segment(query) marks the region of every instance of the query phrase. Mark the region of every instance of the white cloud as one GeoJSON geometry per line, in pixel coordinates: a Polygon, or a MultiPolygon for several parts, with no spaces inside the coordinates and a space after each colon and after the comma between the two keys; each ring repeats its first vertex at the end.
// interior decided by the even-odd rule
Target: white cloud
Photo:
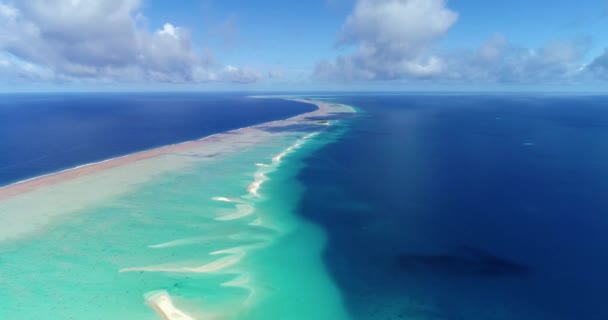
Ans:
{"type": "Polygon", "coordinates": [[[584,70],[586,72],[599,79],[608,80],[608,47],[604,52],[604,53],[595,58],[584,70]]]}
{"type": "Polygon", "coordinates": [[[360,0],[357,4],[353,13],[347,18],[340,42],[359,45],[368,50],[381,49],[388,54],[398,54],[408,56],[416,55],[435,39],[445,33],[457,21],[457,14],[445,7],[444,1],[440,0],[360,0]]]}
{"type": "MultiPolygon", "coordinates": [[[[513,44],[504,35],[496,34],[476,49],[444,50],[440,53],[433,51],[433,44],[447,33],[458,19],[458,14],[449,9],[444,0],[358,0],[352,13],[348,16],[338,37],[339,46],[348,50],[354,47],[354,51],[340,55],[333,61],[324,60],[317,64],[314,75],[317,79],[347,81],[401,80],[407,82],[432,79],[433,83],[484,84],[510,83],[559,84],[581,81],[586,53],[590,46],[590,39],[559,40],[551,41],[538,48],[527,48],[513,44]]],[[[587,67],[588,74],[608,78],[608,54],[604,54],[587,67]]]]}
{"type": "Polygon", "coordinates": [[[447,8],[444,0],[359,0],[353,12],[347,19],[343,27],[343,31],[339,37],[338,44],[343,47],[354,46],[356,51],[351,54],[340,56],[333,62],[325,61],[318,64],[315,73],[319,78],[350,80],[354,79],[375,80],[388,80],[412,77],[417,78],[423,78],[433,76],[441,73],[443,69],[443,63],[440,57],[429,54],[428,50],[435,40],[443,36],[458,19],[458,14],[447,8]]]}
{"type": "Polygon", "coordinates": [[[163,29],[157,31],[157,34],[161,36],[165,35],[168,36],[172,37],[176,39],[179,39],[179,35],[177,33],[177,28],[173,26],[173,25],[169,23],[165,23],[163,27],[163,29]]]}
{"type": "Polygon", "coordinates": [[[50,80],[58,81],[63,80],[59,77],[58,77],[50,70],[31,63],[20,60],[10,55],[4,54],[0,54],[0,80],[5,81],[9,81],[13,84],[27,82],[25,83],[52,81],[50,80]]]}
{"type": "Polygon", "coordinates": [[[234,66],[228,65],[224,69],[219,75],[219,77],[227,81],[235,83],[250,83],[258,81],[262,78],[262,74],[256,70],[249,68],[239,68],[234,66]]]}
{"type": "MultiPolygon", "coordinates": [[[[141,22],[146,18],[139,12],[142,3],[138,0],[22,0],[9,2],[0,0],[0,53],[9,54],[22,62],[37,66],[41,69],[50,70],[58,77],[76,80],[124,81],[189,82],[224,81],[241,83],[240,78],[232,73],[225,73],[222,67],[213,61],[212,54],[196,49],[188,29],[167,23],[160,29],[153,32],[148,31],[141,22]]],[[[238,73],[249,80],[253,79],[251,70],[238,73]]]]}
{"type": "Polygon", "coordinates": [[[498,34],[489,39],[476,50],[466,50],[445,55],[446,71],[443,76],[444,81],[460,81],[476,83],[493,83],[552,84],[576,81],[583,66],[583,59],[590,43],[587,39],[551,41],[536,49],[525,48],[511,43],[502,35],[498,34]]]}

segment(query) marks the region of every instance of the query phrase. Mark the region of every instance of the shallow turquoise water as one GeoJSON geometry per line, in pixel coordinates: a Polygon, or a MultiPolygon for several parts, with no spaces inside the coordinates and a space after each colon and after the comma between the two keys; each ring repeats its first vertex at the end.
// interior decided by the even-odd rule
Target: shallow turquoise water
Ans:
{"type": "MultiPolygon", "coordinates": [[[[241,152],[216,156],[134,187],[129,193],[98,206],[82,210],[46,232],[13,242],[0,244],[0,316],[4,319],[158,319],[158,315],[145,302],[145,297],[157,292],[167,292],[176,307],[195,319],[339,319],[346,317],[338,291],[327,274],[321,259],[325,236],[319,228],[300,219],[294,212],[303,188],[294,178],[302,165],[299,159],[322,145],[331,142],[333,133],[326,132],[303,141],[304,133],[289,133],[275,136],[271,141],[251,147],[241,152]],[[300,146],[278,161],[275,157],[294,145],[300,146]],[[250,190],[255,179],[262,181],[257,196],[250,190]],[[222,197],[233,202],[219,201],[213,197],[222,197]]],[[[94,184],[89,192],[96,192],[94,184]]]]}

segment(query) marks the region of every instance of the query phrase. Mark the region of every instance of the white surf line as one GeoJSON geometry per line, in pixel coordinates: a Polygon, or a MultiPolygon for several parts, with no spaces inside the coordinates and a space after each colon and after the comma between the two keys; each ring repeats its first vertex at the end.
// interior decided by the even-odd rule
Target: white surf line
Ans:
{"type": "Polygon", "coordinates": [[[272,158],[272,164],[277,165],[281,162],[282,158],[294,151],[300,148],[305,143],[310,139],[318,134],[318,132],[314,132],[307,135],[299,139],[292,145],[287,148],[276,156],[272,158]]]}
{"type": "Polygon", "coordinates": [[[272,158],[272,161],[275,165],[280,163],[282,158],[298,148],[303,144],[303,141],[298,140],[296,143],[290,146],[282,152],[280,153],[276,156],[272,158]]]}
{"type": "Polygon", "coordinates": [[[276,156],[272,158],[272,163],[275,164],[275,165],[280,163],[282,158],[287,155],[287,152],[283,151],[285,152],[282,152],[276,156]]]}
{"type": "Polygon", "coordinates": [[[146,303],[149,306],[159,315],[161,319],[166,320],[196,320],[195,318],[187,314],[183,311],[179,309],[174,305],[172,300],[169,294],[166,291],[163,290],[159,291],[154,291],[146,293],[144,296],[146,303]]]}
{"type": "Polygon", "coordinates": [[[236,203],[243,203],[244,201],[240,199],[236,198],[220,197],[213,197],[212,200],[221,202],[236,203]]]}
{"type": "Polygon", "coordinates": [[[235,220],[246,217],[252,215],[254,211],[254,207],[250,205],[246,204],[238,204],[240,205],[236,205],[237,210],[236,212],[231,214],[225,215],[215,218],[216,221],[226,221],[235,220]]]}
{"type": "MultiPolygon", "coordinates": [[[[274,166],[278,166],[281,162],[282,158],[301,147],[306,141],[318,134],[318,131],[307,135],[299,139],[293,144],[277,155],[272,158],[272,165],[265,164],[261,163],[256,163],[256,167],[257,166],[261,168],[266,168],[274,166]]],[[[254,176],[254,181],[248,186],[247,191],[250,195],[259,196],[258,192],[264,182],[268,180],[266,173],[269,171],[258,170],[254,176]]]]}
{"type": "Polygon", "coordinates": [[[258,196],[258,191],[263,183],[267,180],[267,178],[264,172],[260,171],[259,171],[255,173],[254,177],[255,177],[254,181],[250,184],[247,190],[249,194],[256,196],[258,196]]]}

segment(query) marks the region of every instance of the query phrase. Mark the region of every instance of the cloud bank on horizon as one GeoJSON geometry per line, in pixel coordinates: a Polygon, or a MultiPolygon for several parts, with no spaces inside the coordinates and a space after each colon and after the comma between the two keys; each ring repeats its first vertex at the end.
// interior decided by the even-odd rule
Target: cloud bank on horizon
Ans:
{"type": "Polygon", "coordinates": [[[458,14],[448,8],[445,0],[358,0],[354,11],[347,19],[339,39],[339,44],[350,44],[356,47],[355,53],[338,56],[334,61],[323,60],[316,67],[315,76],[321,79],[346,81],[359,80],[390,80],[399,79],[440,81],[444,83],[517,83],[523,84],[550,83],[558,84],[588,80],[592,78],[607,78],[608,56],[606,52],[588,65],[583,62],[584,55],[589,45],[588,39],[551,41],[536,49],[520,47],[511,43],[502,34],[496,34],[478,48],[438,53],[432,50],[434,44],[447,34],[450,29],[458,21],[458,14]]]}
{"type": "MultiPolygon", "coordinates": [[[[193,29],[171,22],[164,22],[160,28],[152,29],[145,14],[145,2],[137,0],[0,0],[0,81],[31,83],[184,83],[192,84],[214,82],[243,84],[275,80],[290,77],[281,70],[266,70],[248,65],[234,65],[226,63],[208,48],[201,46],[193,36],[193,29]]],[[[441,48],[440,43],[450,36],[450,31],[465,17],[451,8],[445,0],[356,0],[343,21],[341,30],[323,30],[335,35],[335,56],[314,57],[306,81],[327,82],[344,84],[382,82],[390,83],[491,84],[564,84],[608,81],[608,49],[594,57],[586,58],[592,43],[591,37],[551,40],[535,48],[516,45],[498,31],[478,47],[454,49],[441,48]]]]}

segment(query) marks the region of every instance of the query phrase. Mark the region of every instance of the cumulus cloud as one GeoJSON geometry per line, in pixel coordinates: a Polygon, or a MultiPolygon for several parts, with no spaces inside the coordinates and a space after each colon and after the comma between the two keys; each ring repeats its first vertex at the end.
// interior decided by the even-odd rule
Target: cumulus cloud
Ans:
{"type": "Polygon", "coordinates": [[[376,80],[402,80],[406,82],[432,79],[434,83],[472,83],[481,84],[512,83],[561,83],[578,82],[586,73],[608,80],[608,52],[597,58],[585,68],[585,56],[592,43],[589,39],[559,40],[550,41],[538,48],[527,48],[510,42],[505,36],[497,34],[476,48],[443,50],[439,52],[433,50],[433,44],[443,37],[457,21],[459,15],[448,8],[444,0],[357,0],[353,12],[348,16],[338,37],[338,46],[348,51],[332,60],[319,61],[313,74],[317,79],[345,81],[376,80]]]}
{"type": "Polygon", "coordinates": [[[43,82],[53,80],[60,80],[54,75],[52,71],[34,64],[17,59],[10,55],[4,54],[0,54],[0,80],[7,81],[14,83],[25,82],[25,83],[38,82],[43,82]]]}
{"type": "Polygon", "coordinates": [[[418,78],[430,77],[441,73],[444,67],[442,59],[437,56],[429,54],[429,48],[433,42],[445,34],[458,19],[458,14],[447,8],[444,0],[359,0],[353,12],[347,19],[338,40],[339,47],[355,47],[355,52],[340,56],[334,61],[323,61],[318,64],[315,73],[318,78],[348,80],[352,79],[375,80],[389,80],[409,77],[418,78]]]}
{"type": "Polygon", "coordinates": [[[447,67],[442,79],[482,83],[563,83],[576,80],[583,68],[583,58],[589,46],[588,39],[551,41],[536,49],[525,48],[511,43],[502,35],[498,34],[489,39],[476,50],[465,50],[445,55],[444,60],[447,67]]]}
{"type": "Polygon", "coordinates": [[[585,71],[586,71],[597,78],[605,80],[608,80],[608,49],[605,49],[605,52],[597,57],[586,67],[585,71]]]}
{"type": "Polygon", "coordinates": [[[0,0],[0,53],[11,56],[25,64],[29,64],[47,72],[51,72],[55,78],[61,78],[78,80],[82,79],[108,81],[198,82],[215,81],[240,82],[246,75],[249,82],[255,81],[251,75],[252,71],[242,71],[236,76],[231,72],[226,73],[222,66],[215,62],[211,54],[197,49],[188,29],[168,23],[158,30],[148,31],[145,25],[145,17],[140,13],[141,0],[22,0],[9,2],[0,0]]]}
{"type": "Polygon", "coordinates": [[[252,83],[257,81],[262,78],[262,74],[255,70],[250,68],[239,68],[234,66],[228,65],[223,70],[220,74],[220,77],[234,83],[252,83]]]}

